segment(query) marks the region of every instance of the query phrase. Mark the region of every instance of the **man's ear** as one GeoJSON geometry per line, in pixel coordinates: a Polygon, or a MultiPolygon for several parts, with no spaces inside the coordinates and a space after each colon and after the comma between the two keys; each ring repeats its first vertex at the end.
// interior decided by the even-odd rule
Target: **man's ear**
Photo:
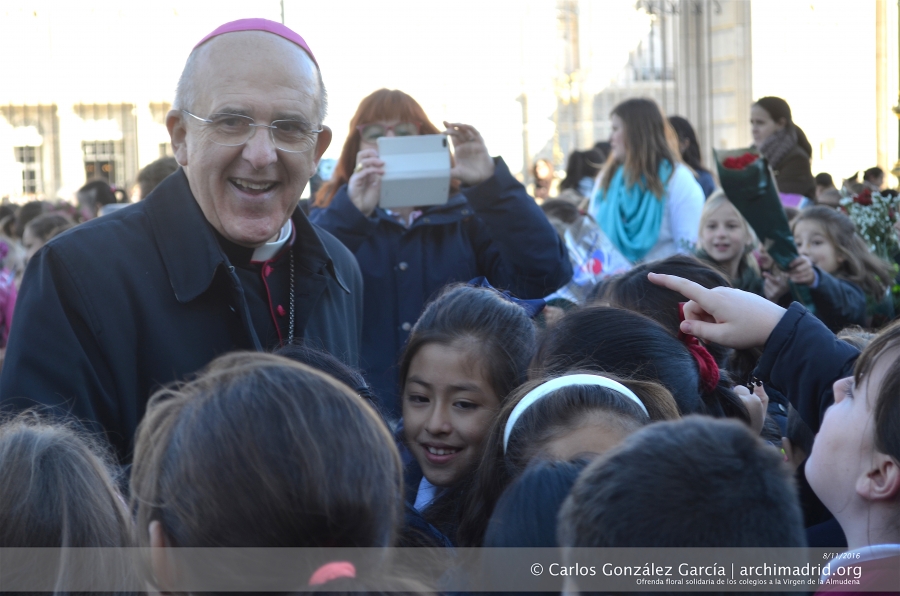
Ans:
{"type": "Polygon", "coordinates": [[[322,132],[318,133],[317,143],[314,152],[315,163],[318,164],[322,156],[329,146],[332,140],[332,131],[329,126],[322,125],[322,132]]]}
{"type": "Polygon", "coordinates": [[[157,585],[161,592],[169,592],[174,585],[173,578],[174,571],[168,559],[168,541],[165,535],[163,527],[159,521],[155,520],[150,522],[148,529],[150,541],[150,558],[153,575],[156,579],[157,585]]]}
{"type": "Polygon", "coordinates": [[[186,141],[186,129],[183,112],[176,110],[170,110],[167,115],[166,124],[169,133],[174,154],[177,162],[183,167],[188,165],[187,155],[188,156],[186,141]]]}
{"type": "Polygon", "coordinates": [[[900,466],[891,456],[875,451],[872,464],[868,471],[858,479],[856,489],[858,494],[868,501],[886,501],[897,500],[900,495],[900,466]]]}

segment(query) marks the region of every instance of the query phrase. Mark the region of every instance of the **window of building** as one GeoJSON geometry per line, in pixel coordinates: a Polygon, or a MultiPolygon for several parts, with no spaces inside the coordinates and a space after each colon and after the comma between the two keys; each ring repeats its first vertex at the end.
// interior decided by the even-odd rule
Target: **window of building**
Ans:
{"type": "Polygon", "coordinates": [[[18,146],[14,148],[15,161],[19,163],[22,171],[22,195],[34,195],[42,191],[41,186],[42,177],[40,172],[41,164],[41,148],[38,146],[18,146]]]}
{"type": "Polygon", "coordinates": [[[86,180],[102,179],[111,185],[124,186],[124,149],[122,141],[86,141],[82,143],[86,180]]]}

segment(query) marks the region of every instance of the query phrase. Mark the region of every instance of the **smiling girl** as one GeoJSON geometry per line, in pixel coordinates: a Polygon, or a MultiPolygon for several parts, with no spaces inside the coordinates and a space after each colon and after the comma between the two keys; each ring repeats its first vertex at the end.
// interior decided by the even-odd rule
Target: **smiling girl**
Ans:
{"type": "Polygon", "coordinates": [[[848,217],[828,207],[816,206],[802,210],[792,225],[795,242],[803,263],[799,258],[790,270],[790,281],[808,286],[816,309],[815,313],[834,333],[850,325],[872,326],[875,308],[884,301],[886,289],[893,275],[889,265],[871,253],[863,240],[856,233],[854,224],[848,217]]]}
{"type": "Polygon", "coordinates": [[[416,461],[407,468],[408,501],[454,543],[460,513],[459,508],[480,456],[490,428],[507,395],[524,380],[527,367],[535,346],[534,326],[523,308],[507,300],[496,290],[457,285],[450,287],[427,307],[413,329],[400,363],[404,441],[416,461]]]}
{"type": "Polygon", "coordinates": [[[709,263],[727,275],[733,286],[740,289],[762,295],[763,289],[763,281],[759,273],[758,266],[751,253],[754,242],[754,237],[747,222],[724,194],[719,193],[712,196],[704,205],[700,220],[699,243],[697,255],[700,259],[709,263]]]}

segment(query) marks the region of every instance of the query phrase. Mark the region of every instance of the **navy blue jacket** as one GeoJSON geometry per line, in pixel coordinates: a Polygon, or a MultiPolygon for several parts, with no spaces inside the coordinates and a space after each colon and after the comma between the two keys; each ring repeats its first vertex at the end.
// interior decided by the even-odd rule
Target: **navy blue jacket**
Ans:
{"type": "MultiPolygon", "coordinates": [[[[852,346],[836,338],[823,323],[798,303],[793,303],[776,326],[768,340],[755,372],[757,378],[772,386],[786,396],[812,431],[817,434],[826,410],[834,401],[832,384],[839,379],[851,376],[859,351],[852,346]]],[[[809,486],[805,476],[804,465],[798,470],[797,479],[800,499],[807,525],[819,524],[809,535],[810,545],[842,546],[847,543],[837,523],[825,521],[831,516],[809,486]]]]}
{"type": "Polygon", "coordinates": [[[830,330],[836,333],[846,327],[855,325],[866,326],[867,304],[865,293],[858,285],[829,274],[816,267],[819,279],[819,283],[816,288],[809,287],[815,308],[815,314],[830,330]]]}
{"type": "Polygon", "coordinates": [[[795,302],[790,306],[769,337],[754,374],[760,380],[771,385],[788,398],[803,420],[814,433],[818,432],[824,412],[834,401],[832,386],[835,381],[852,375],[853,366],[860,352],[848,343],[838,340],[827,327],[800,304],[795,302]]]}
{"type": "Polygon", "coordinates": [[[388,417],[399,418],[397,360],[412,328],[427,302],[444,286],[453,282],[465,282],[477,276],[485,276],[494,287],[508,291],[520,298],[543,298],[568,282],[573,274],[565,246],[534,200],[511,174],[502,159],[495,158],[495,175],[475,187],[464,188],[444,205],[428,207],[407,229],[379,207],[367,218],[354,206],[344,186],[340,188],[327,208],[311,210],[310,219],[342,241],[357,258],[364,280],[363,334],[359,360],[388,417]]]}

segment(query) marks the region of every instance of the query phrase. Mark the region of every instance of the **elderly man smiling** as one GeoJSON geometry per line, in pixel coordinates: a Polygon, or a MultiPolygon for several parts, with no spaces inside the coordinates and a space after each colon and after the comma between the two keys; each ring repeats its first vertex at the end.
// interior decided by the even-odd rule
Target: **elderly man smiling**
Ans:
{"type": "Polygon", "coordinates": [[[326,95],[316,61],[303,39],[285,26],[257,18],[225,24],[198,43],[188,59],[166,122],[180,169],[160,184],[144,201],[80,226],[52,240],[36,254],[26,272],[0,381],[0,407],[13,412],[39,404],[82,421],[91,430],[104,431],[122,461],[129,461],[135,432],[151,393],[161,385],[189,376],[223,352],[240,349],[265,350],[302,338],[355,365],[361,331],[362,279],[353,255],[331,235],[309,223],[296,204],[332,137],[323,123],[326,95]]]}

